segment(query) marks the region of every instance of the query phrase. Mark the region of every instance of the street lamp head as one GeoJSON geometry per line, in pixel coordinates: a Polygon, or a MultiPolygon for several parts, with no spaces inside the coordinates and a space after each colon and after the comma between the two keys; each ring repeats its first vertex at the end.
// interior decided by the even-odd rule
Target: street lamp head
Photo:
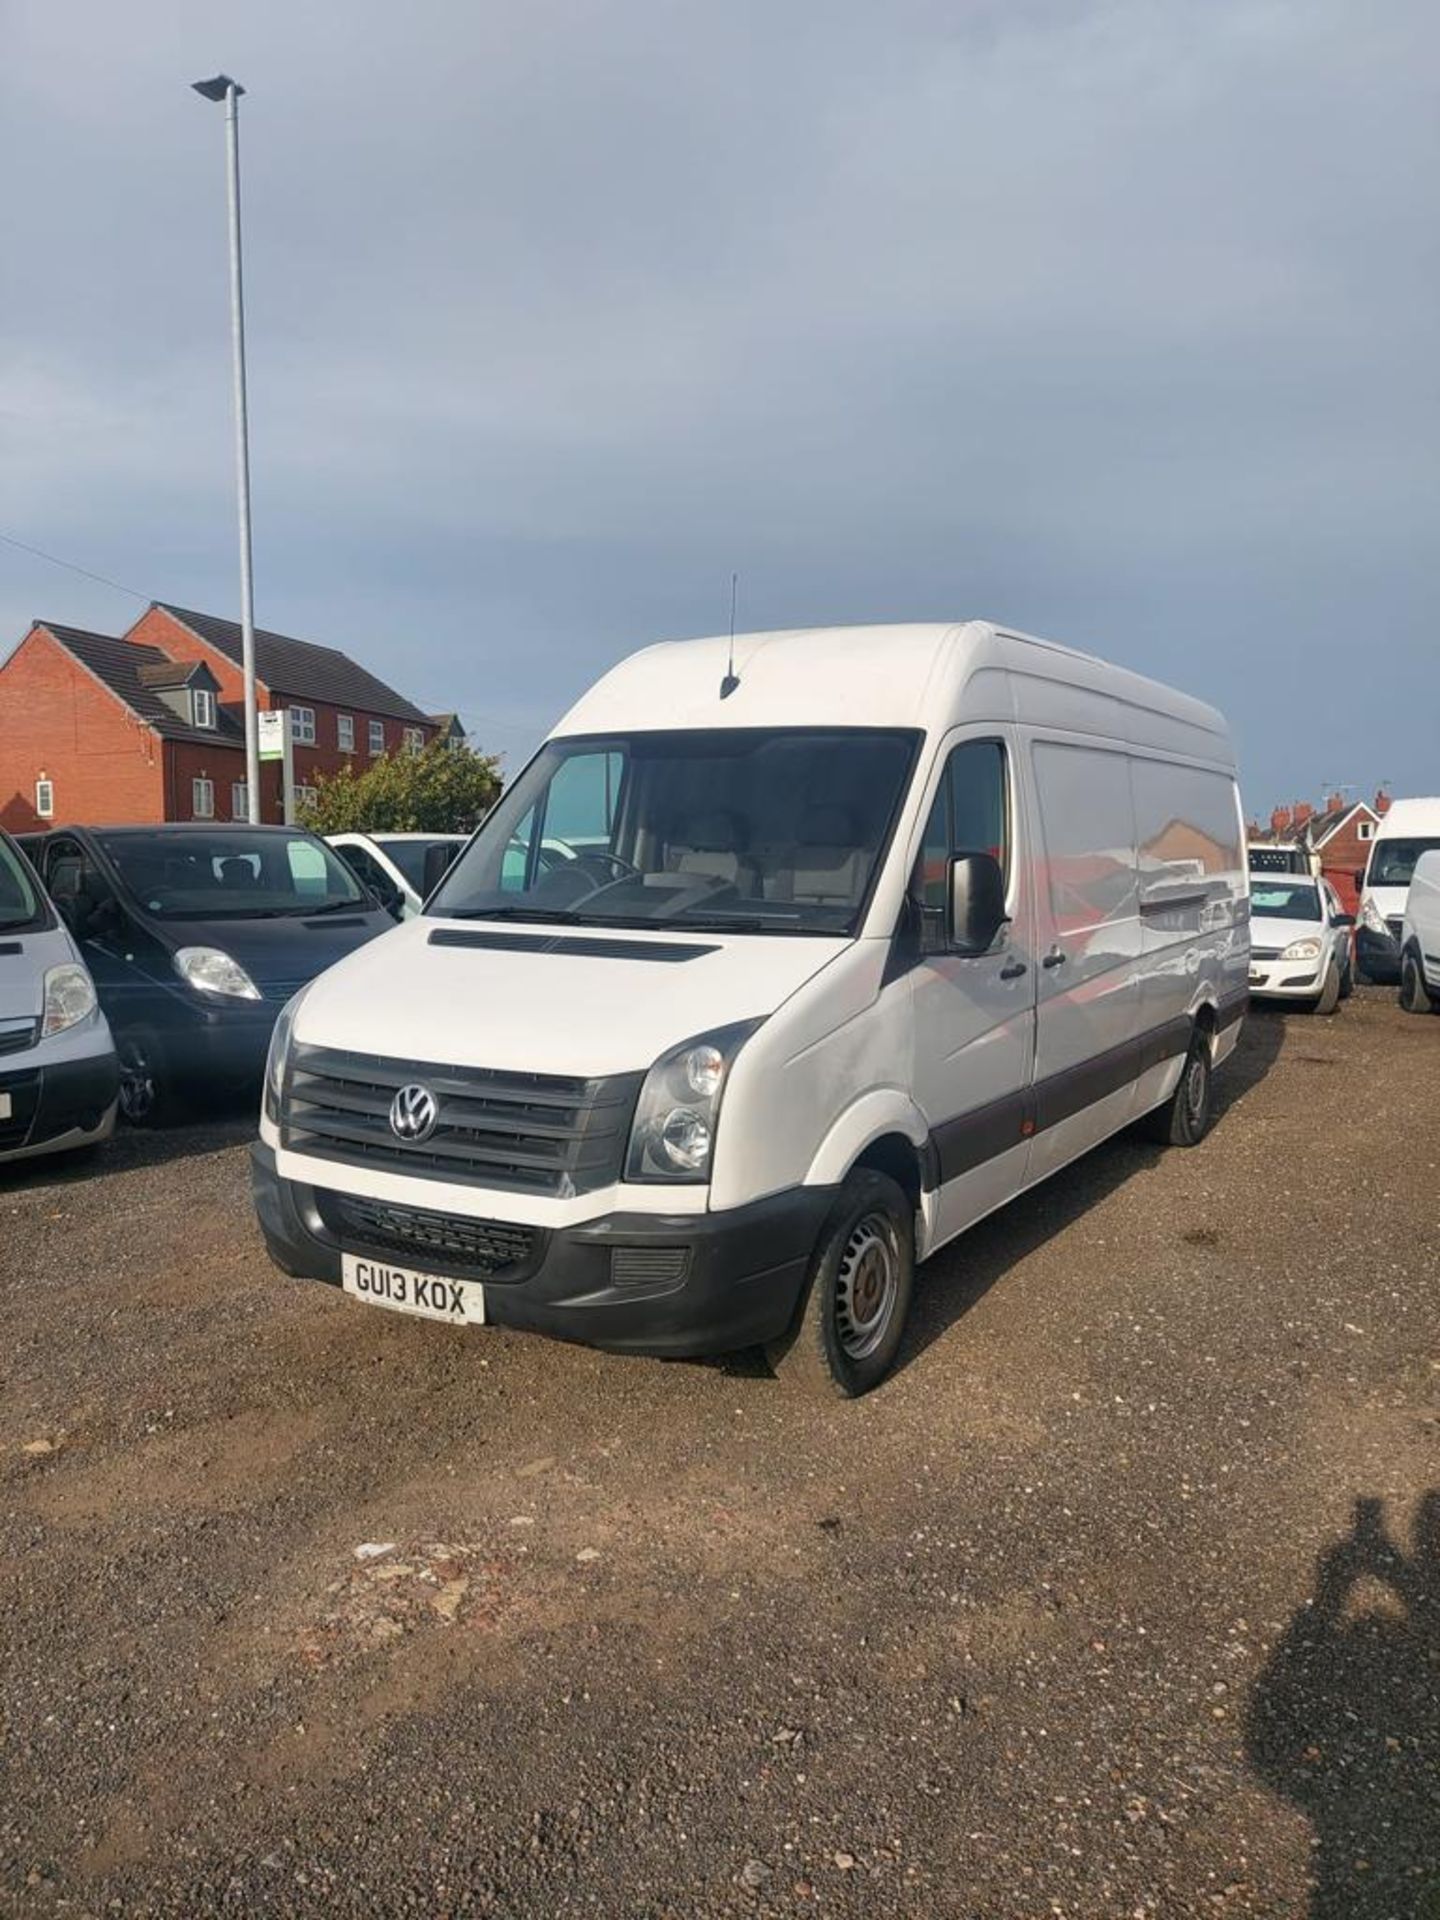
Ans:
{"type": "Polygon", "coordinates": [[[208,100],[218,102],[225,100],[232,89],[237,97],[245,92],[244,87],[225,74],[219,74],[212,78],[191,84],[194,90],[208,100]]]}

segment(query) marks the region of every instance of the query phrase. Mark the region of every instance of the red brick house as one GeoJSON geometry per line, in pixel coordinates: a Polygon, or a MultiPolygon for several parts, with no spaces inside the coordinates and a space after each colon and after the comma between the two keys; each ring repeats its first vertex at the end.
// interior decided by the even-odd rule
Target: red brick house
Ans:
{"type": "MultiPolygon", "coordinates": [[[[0,824],[16,832],[63,823],[111,823],[246,818],[240,627],[236,623],[154,602],[124,636],[107,636],[48,622],[36,622],[0,668],[0,824]]],[[[349,762],[361,770],[380,755],[421,747],[459,721],[445,715],[442,725],[340,651],[256,629],[257,704],[290,710],[297,792],[349,762]]],[[[282,820],[280,764],[262,767],[261,812],[267,823],[282,820]]]]}
{"type": "Polygon", "coordinates": [[[1272,814],[1268,834],[1251,825],[1250,840],[1262,843],[1293,844],[1306,852],[1312,870],[1321,874],[1334,886],[1346,910],[1354,914],[1358,906],[1358,892],[1353,875],[1364,867],[1380,820],[1391,802],[1382,789],[1372,804],[1363,802],[1347,803],[1340,794],[1331,795],[1323,809],[1317,810],[1307,802],[1298,802],[1292,807],[1278,807],[1272,814]]]}
{"type": "Polygon", "coordinates": [[[1383,791],[1377,794],[1373,805],[1364,802],[1346,803],[1340,795],[1332,795],[1322,812],[1312,815],[1305,824],[1301,839],[1310,854],[1312,862],[1337,891],[1347,912],[1356,913],[1360,894],[1354,880],[1355,873],[1365,867],[1379,821],[1391,802],[1383,791]]]}

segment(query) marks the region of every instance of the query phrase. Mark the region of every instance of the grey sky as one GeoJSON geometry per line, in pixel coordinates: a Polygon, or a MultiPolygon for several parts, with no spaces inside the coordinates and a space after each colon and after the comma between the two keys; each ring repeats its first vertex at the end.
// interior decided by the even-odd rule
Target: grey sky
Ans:
{"type": "MultiPolygon", "coordinates": [[[[731,567],[740,568],[743,626],[988,613],[1109,655],[1217,700],[1237,728],[1253,808],[1339,781],[1440,792],[1440,656],[1436,575],[1440,423],[1440,13],[1431,0],[1053,0],[709,0],[348,1],[336,4],[10,0],[0,19],[0,176],[8,183],[0,273],[0,529],[155,595],[233,615],[236,609],[220,117],[186,82],[225,67],[251,89],[242,107],[259,620],[353,652],[431,707],[453,706],[514,765],[585,682],[634,645],[723,626],[731,567]]],[[[0,652],[38,615],[119,632],[139,604],[0,546],[0,652]]]]}

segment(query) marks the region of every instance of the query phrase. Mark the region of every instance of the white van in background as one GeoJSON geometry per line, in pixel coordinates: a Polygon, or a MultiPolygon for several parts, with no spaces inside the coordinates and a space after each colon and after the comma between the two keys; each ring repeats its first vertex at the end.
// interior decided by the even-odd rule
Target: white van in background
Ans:
{"type": "Polygon", "coordinates": [[[1401,949],[1400,1006],[1410,1013],[1440,1012],[1440,849],[1424,852],[1416,862],[1405,905],[1400,939],[1401,949]]]}
{"type": "Polygon", "coordinates": [[[1394,800],[1380,820],[1364,871],[1355,876],[1360,890],[1356,936],[1357,960],[1362,971],[1372,982],[1392,984],[1400,981],[1402,925],[1407,895],[1418,858],[1427,851],[1440,849],[1440,798],[1415,798],[1394,800]]]}
{"type": "Polygon", "coordinates": [[[1247,998],[1250,901],[1230,738],[1214,709],[1093,658],[983,623],[760,633],[652,647],[622,662],[580,700],[493,810],[419,917],[339,963],[292,1001],[276,1026],[252,1171],[257,1211],[276,1264],[371,1303],[462,1324],[493,1321],[623,1350],[695,1355],[763,1344],[781,1373],[849,1396],[878,1383],[900,1347],[915,1263],[1118,1129],[1144,1117],[1161,1140],[1194,1145],[1209,1126],[1212,1070],[1233,1049],[1247,998]]]}

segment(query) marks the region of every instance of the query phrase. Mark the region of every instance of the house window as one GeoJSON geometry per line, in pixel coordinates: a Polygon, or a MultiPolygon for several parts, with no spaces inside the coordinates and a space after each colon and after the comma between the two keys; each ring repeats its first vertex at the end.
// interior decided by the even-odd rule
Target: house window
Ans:
{"type": "Polygon", "coordinates": [[[404,727],[403,732],[403,743],[404,751],[413,754],[421,752],[424,747],[424,734],[422,729],[415,727],[404,727]]]}
{"type": "Polygon", "coordinates": [[[303,809],[313,806],[318,796],[316,786],[297,783],[293,789],[294,803],[297,814],[303,809]]]}
{"type": "Polygon", "coordinates": [[[214,692],[208,689],[197,687],[191,690],[191,708],[192,722],[197,728],[214,729],[216,725],[216,700],[214,692]]]}
{"type": "Polygon", "coordinates": [[[232,782],[231,795],[231,816],[234,821],[248,821],[248,787],[245,781],[232,782]]]}
{"type": "Polygon", "coordinates": [[[1362,821],[1357,824],[1357,836],[1359,840],[1364,841],[1373,840],[1375,833],[1375,823],[1371,821],[1362,821]]]}
{"type": "Polygon", "coordinates": [[[208,777],[195,777],[192,782],[192,814],[195,819],[210,819],[214,817],[214,782],[208,777]]]}
{"type": "Polygon", "coordinates": [[[36,781],[35,792],[35,811],[40,818],[49,819],[54,816],[54,805],[53,782],[48,779],[41,779],[36,781]]]}
{"type": "Polygon", "coordinates": [[[315,710],[307,706],[291,706],[289,709],[290,717],[291,739],[297,744],[314,745],[316,740],[315,710]]]}
{"type": "Polygon", "coordinates": [[[385,750],[385,733],[383,721],[371,719],[368,724],[368,743],[370,755],[374,756],[383,754],[385,750]]]}
{"type": "Polygon", "coordinates": [[[353,753],[355,746],[354,717],[349,714],[337,714],[337,746],[339,751],[346,753],[353,753]]]}

